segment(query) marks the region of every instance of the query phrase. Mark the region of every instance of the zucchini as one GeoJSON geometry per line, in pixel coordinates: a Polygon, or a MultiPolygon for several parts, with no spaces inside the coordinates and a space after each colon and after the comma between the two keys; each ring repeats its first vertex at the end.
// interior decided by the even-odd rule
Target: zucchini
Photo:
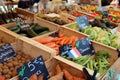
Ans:
{"type": "Polygon", "coordinates": [[[20,28],[15,29],[17,30],[13,30],[13,32],[18,33],[20,33],[20,28]]]}
{"type": "Polygon", "coordinates": [[[27,31],[27,33],[30,37],[34,37],[37,36],[37,33],[32,30],[34,29],[29,28],[27,31]]]}
{"type": "Polygon", "coordinates": [[[14,27],[7,28],[12,31],[19,29],[18,28],[20,27],[16,26],[12,26],[14,27]]]}
{"type": "Polygon", "coordinates": [[[50,32],[46,30],[47,31],[44,31],[38,34],[41,35],[46,34],[50,32]]]}
{"type": "Polygon", "coordinates": [[[27,37],[28,35],[24,33],[20,33],[20,35],[27,37]]]}
{"type": "Polygon", "coordinates": [[[38,34],[44,31],[49,31],[49,29],[45,27],[34,27],[33,30],[38,34]]]}

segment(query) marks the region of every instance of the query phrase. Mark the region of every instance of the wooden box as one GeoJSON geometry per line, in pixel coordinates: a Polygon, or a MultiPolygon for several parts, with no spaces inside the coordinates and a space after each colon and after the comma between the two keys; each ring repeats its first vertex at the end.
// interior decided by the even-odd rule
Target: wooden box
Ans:
{"type": "MultiPolygon", "coordinates": [[[[54,31],[58,30],[60,28],[57,26],[53,26],[42,23],[38,20],[36,20],[31,22],[27,21],[25,22],[28,23],[36,23],[42,27],[44,27],[48,28],[50,32],[49,32],[45,34],[42,35],[44,35],[49,34],[54,31]]],[[[11,31],[13,35],[14,34],[21,36],[20,35],[14,32],[9,30],[8,28],[10,28],[17,25],[17,23],[9,23],[11,24],[7,24],[0,26],[6,28],[6,30],[10,32],[11,34],[11,31]]]]}
{"type": "MultiPolygon", "coordinates": [[[[55,26],[59,27],[63,25],[60,25],[53,22],[51,22],[47,20],[41,18],[37,16],[37,15],[40,13],[36,14],[35,19],[35,21],[38,20],[40,24],[46,24],[48,27],[48,25],[51,26],[55,26]]],[[[62,20],[67,22],[67,24],[73,22],[74,22],[73,18],[70,17],[72,16],[64,16],[63,18],[61,14],[59,14],[61,19],[62,19],[62,20]]],[[[43,15],[44,15],[44,14],[43,13],[43,15]]],[[[66,24],[65,23],[65,25],[66,25],[66,24]]]]}
{"type": "MultiPolygon", "coordinates": [[[[111,61],[111,64],[113,64],[118,59],[118,53],[115,48],[110,47],[94,41],[91,41],[93,45],[93,48],[95,49],[95,52],[100,51],[100,50],[104,50],[108,52],[111,54],[111,56],[114,56],[110,58],[114,61],[111,61]]],[[[73,30],[66,27],[62,27],[60,28],[60,33],[65,34],[66,36],[71,36],[73,35],[79,38],[80,39],[86,38],[87,36],[87,35],[77,31],[74,31],[73,30]]],[[[65,61],[68,62],[68,64],[70,63],[70,64],[73,63],[74,65],[71,65],[75,67],[76,66],[76,68],[79,67],[79,64],[76,64],[76,63],[72,62],[71,61],[69,62],[69,60],[65,61]],[[70,63],[71,62],[71,63],[70,63]],[[75,65],[75,66],[74,65],[75,65]]],[[[103,75],[97,77],[99,79],[103,77],[104,74],[106,73],[103,74],[103,75]]],[[[59,59],[60,56],[55,57],[59,59]]],[[[63,58],[60,58],[60,59],[63,59],[63,58]]],[[[39,36],[38,36],[39,37],[39,36]]],[[[42,36],[41,36],[42,37],[42,36]]],[[[92,74],[92,73],[91,73],[92,74]]],[[[99,74],[98,75],[99,75],[99,74]]]]}
{"type": "Polygon", "coordinates": [[[1,26],[0,27],[0,40],[5,43],[12,43],[16,41],[16,40],[19,36],[19,35],[12,33],[10,32],[12,31],[10,31],[5,28],[1,26]]]}
{"type": "MultiPolygon", "coordinates": [[[[12,42],[12,46],[15,51],[16,52],[21,51],[22,52],[25,54],[27,54],[34,58],[35,58],[41,55],[43,58],[45,62],[49,62],[52,58],[53,56],[52,52],[48,51],[49,50],[44,50],[44,49],[38,46],[36,46],[36,43],[35,43],[31,41],[31,42],[27,39],[22,38],[18,38],[13,44],[12,42]]],[[[11,79],[9,80],[18,80],[18,76],[16,76],[11,79]]],[[[17,54],[18,53],[16,53],[16,54],[17,54]]]]}

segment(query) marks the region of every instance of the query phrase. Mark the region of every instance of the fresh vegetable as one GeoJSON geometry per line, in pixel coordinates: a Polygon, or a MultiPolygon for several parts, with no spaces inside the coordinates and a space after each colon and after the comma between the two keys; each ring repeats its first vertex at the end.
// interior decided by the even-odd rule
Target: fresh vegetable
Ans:
{"type": "Polygon", "coordinates": [[[33,23],[27,24],[28,23],[23,23],[23,24],[19,26],[15,26],[8,28],[10,30],[23,36],[30,37],[30,38],[33,37],[40,35],[42,35],[50,32],[48,28],[39,26],[37,23],[33,23]]]}
{"type": "MultiPolygon", "coordinates": [[[[57,56],[59,53],[59,47],[67,44],[72,44],[72,47],[75,47],[75,43],[78,39],[78,37],[73,36],[69,37],[64,35],[65,34],[59,34],[55,37],[49,36],[42,37],[38,38],[40,37],[36,38],[34,38],[32,39],[47,46],[57,51],[57,56]]],[[[54,34],[54,36],[55,36],[55,35],[54,34]]]]}
{"type": "MultiPolygon", "coordinates": [[[[69,72],[67,69],[60,67],[60,64],[57,64],[55,70],[56,68],[58,72],[58,66],[60,70],[61,69],[59,72],[59,73],[56,74],[50,78],[49,80],[86,80],[86,77],[84,73],[79,74],[76,76],[77,75],[72,75],[72,72],[69,72]]],[[[56,69],[55,72],[56,73],[56,69]]],[[[53,74],[54,74],[54,73],[53,72],[53,74]]]]}
{"type": "Polygon", "coordinates": [[[68,23],[67,22],[58,17],[52,17],[46,16],[42,14],[38,14],[37,16],[43,19],[47,20],[51,22],[53,22],[60,25],[64,25],[68,23]]]}
{"type": "Polygon", "coordinates": [[[101,50],[97,52],[96,52],[94,56],[82,56],[77,58],[71,59],[73,61],[78,64],[82,65],[88,68],[93,70],[98,69],[98,70],[101,75],[108,69],[111,64],[112,63],[114,62],[110,62],[109,59],[110,58],[111,58],[110,52],[109,54],[107,51],[101,50]]]}
{"type": "Polygon", "coordinates": [[[89,26],[88,27],[83,29],[82,32],[90,36],[91,39],[95,41],[99,42],[112,47],[120,49],[120,44],[119,39],[120,41],[120,36],[116,35],[117,34],[112,34],[108,32],[107,31],[97,27],[93,27],[89,26]]]}

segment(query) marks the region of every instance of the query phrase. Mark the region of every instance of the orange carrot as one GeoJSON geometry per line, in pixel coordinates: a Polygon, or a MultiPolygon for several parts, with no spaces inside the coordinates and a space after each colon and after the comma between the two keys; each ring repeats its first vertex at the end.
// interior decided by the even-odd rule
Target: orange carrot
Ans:
{"type": "Polygon", "coordinates": [[[60,44],[61,46],[65,44],[64,43],[67,38],[68,37],[65,37],[61,40],[60,44]]]}
{"type": "Polygon", "coordinates": [[[57,46],[56,45],[54,42],[51,42],[44,44],[45,45],[52,48],[53,47],[57,46]]]}
{"type": "Polygon", "coordinates": [[[67,70],[63,69],[64,76],[66,80],[73,80],[73,77],[67,70]]]}
{"type": "Polygon", "coordinates": [[[45,44],[44,43],[52,42],[51,41],[55,38],[48,36],[44,37],[40,38],[42,37],[39,38],[34,38],[33,40],[37,41],[37,42],[45,44]]]}
{"type": "Polygon", "coordinates": [[[62,40],[62,38],[57,37],[53,39],[54,42],[62,40]]]}

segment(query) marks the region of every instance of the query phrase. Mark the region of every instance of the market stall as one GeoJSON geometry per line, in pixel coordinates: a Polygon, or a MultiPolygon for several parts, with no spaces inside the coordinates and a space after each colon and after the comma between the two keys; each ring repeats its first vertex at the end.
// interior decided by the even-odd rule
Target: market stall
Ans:
{"type": "Polygon", "coordinates": [[[120,14],[119,7],[117,1],[113,6],[113,1],[110,5],[111,0],[107,0],[107,3],[102,0],[73,0],[69,1],[61,0],[51,0],[53,1],[45,0],[33,0],[29,1],[25,0],[18,1],[10,0],[11,1],[6,0],[1,3],[4,7],[0,7],[0,65],[0,80],[119,80],[119,68],[120,46],[120,14]],[[19,4],[18,9],[11,6],[19,4]],[[21,1],[26,3],[22,8],[21,6],[22,5],[21,1]]]}

